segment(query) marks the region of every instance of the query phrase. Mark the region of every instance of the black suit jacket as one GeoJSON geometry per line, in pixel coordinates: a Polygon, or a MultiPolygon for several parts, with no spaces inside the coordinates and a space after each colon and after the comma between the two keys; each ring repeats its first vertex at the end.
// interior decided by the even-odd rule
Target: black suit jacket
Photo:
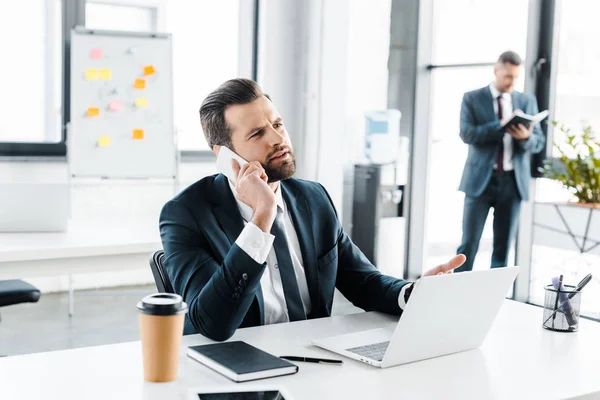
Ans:
{"type": "MultiPolygon", "coordinates": [[[[214,340],[226,340],[240,327],[258,326],[264,324],[262,295],[260,280],[266,265],[257,263],[234,243],[245,226],[226,178],[220,174],[204,178],[187,188],[164,206],[160,216],[160,231],[165,254],[165,269],[176,293],[180,294],[189,306],[184,329],[185,334],[200,333],[214,340]]],[[[330,317],[335,286],[356,306],[366,310],[375,310],[398,315],[402,312],[398,304],[399,292],[405,281],[383,275],[374,267],[343,231],[332,202],[324,188],[318,183],[293,178],[281,182],[282,195],[291,215],[299,241],[313,309],[308,318],[330,317]]]]}

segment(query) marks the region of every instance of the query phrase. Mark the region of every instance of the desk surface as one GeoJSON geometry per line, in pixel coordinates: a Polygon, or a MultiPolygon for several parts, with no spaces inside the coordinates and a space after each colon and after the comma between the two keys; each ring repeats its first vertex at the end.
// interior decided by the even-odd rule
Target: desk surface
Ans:
{"type": "MultiPolygon", "coordinates": [[[[382,370],[348,359],[340,366],[300,363],[300,372],[294,375],[255,382],[237,384],[185,356],[186,346],[206,343],[210,340],[198,335],[184,337],[181,353],[179,380],[164,384],[145,383],[142,378],[141,345],[137,342],[11,357],[0,359],[0,399],[30,399],[34,398],[57,399],[187,399],[192,388],[213,387],[249,387],[257,385],[281,385],[296,399],[545,399],[563,399],[600,391],[600,324],[584,320],[577,334],[561,334],[541,329],[542,309],[507,300],[486,341],[480,349],[382,370]]],[[[238,330],[231,340],[244,340],[275,355],[337,356],[308,344],[313,338],[394,325],[396,320],[390,316],[373,312],[238,330]]]]}
{"type": "Polygon", "coordinates": [[[0,233],[0,262],[8,262],[32,260],[59,259],[138,253],[145,253],[149,254],[162,247],[158,230],[158,221],[140,220],[125,220],[113,221],[83,220],[69,222],[68,232],[58,233],[0,233]]]}

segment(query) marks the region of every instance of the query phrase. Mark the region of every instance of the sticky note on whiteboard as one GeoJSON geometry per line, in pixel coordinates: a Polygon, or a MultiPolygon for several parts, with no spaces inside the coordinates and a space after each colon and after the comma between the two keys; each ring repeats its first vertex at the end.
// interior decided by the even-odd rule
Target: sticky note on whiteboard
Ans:
{"type": "Polygon", "coordinates": [[[103,52],[101,48],[95,48],[90,51],[90,58],[95,60],[102,59],[103,55],[103,52]]]}
{"type": "Polygon", "coordinates": [[[86,116],[89,117],[95,117],[99,115],[100,113],[100,111],[98,107],[88,107],[86,112],[86,116]]]}
{"type": "Polygon", "coordinates": [[[146,98],[136,98],[135,103],[136,107],[144,107],[148,106],[148,99],[146,98]]]}
{"type": "Polygon", "coordinates": [[[111,138],[107,136],[103,136],[98,138],[97,146],[103,148],[101,147],[106,147],[111,145],[111,138]]]}
{"type": "Polygon", "coordinates": [[[86,80],[97,80],[98,78],[98,70],[94,68],[89,68],[85,70],[84,75],[86,80]]]}
{"type": "Polygon", "coordinates": [[[144,79],[139,78],[134,81],[134,88],[137,89],[145,89],[146,85],[146,80],[144,79]]]}
{"type": "Polygon", "coordinates": [[[104,68],[99,70],[99,79],[104,80],[110,80],[112,76],[111,69],[107,68],[104,68]]]}
{"type": "Polygon", "coordinates": [[[153,65],[145,65],[143,69],[144,75],[146,75],[146,76],[154,74],[156,71],[153,65]]]}
{"type": "Polygon", "coordinates": [[[109,103],[109,110],[117,112],[122,110],[123,108],[123,102],[119,100],[114,100],[109,103]]]}
{"type": "Polygon", "coordinates": [[[144,138],[144,130],[142,129],[133,129],[133,133],[132,136],[133,140],[143,140],[144,138]]]}

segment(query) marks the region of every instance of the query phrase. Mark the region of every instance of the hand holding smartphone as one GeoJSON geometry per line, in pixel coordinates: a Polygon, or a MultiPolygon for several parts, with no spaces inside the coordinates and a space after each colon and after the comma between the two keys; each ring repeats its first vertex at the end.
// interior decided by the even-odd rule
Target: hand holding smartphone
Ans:
{"type": "MultiPolygon", "coordinates": [[[[240,183],[237,182],[237,175],[232,166],[232,160],[236,160],[241,168],[249,163],[237,154],[225,146],[221,146],[217,159],[217,169],[231,181],[236,185],[236,198],[252,208],[254,212],[251,222],[253,223],[264,232],[270,232],[277,211],[276,198],[274,192],[266,183],[268,178],[261,167],[262,172],[260,178],[264,181],[256,180],[244,180],[240,183]]],[[[250,165],[245,172],[245,175],[251,174],[258,169],[258,165],[250,165]]]]}
{"type": "Polygon", "coordinates": [[[237,176],[234,171],[232,165],[232,160],[235,159],[239,164],[240,168],[249,163],[226,146],[221,146],[219,153],[217,157],[217,167],[218,171],[225,175],[230,180],[235,183],[237,180],[237,176]]]}

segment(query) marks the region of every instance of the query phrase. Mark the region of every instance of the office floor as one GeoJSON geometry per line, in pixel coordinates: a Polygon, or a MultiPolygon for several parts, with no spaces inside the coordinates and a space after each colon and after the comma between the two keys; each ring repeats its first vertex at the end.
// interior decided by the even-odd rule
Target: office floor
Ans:
{"type": "MultiPolygon", "coordinates": [[[[136,303],[144,296],[156,291],[153,285],[81,291],[75,293],[74,315],[69,319],[67,293],[57,293],[43,294],[38,303],[17,305],[0,309],[0,355],[17,355],[125,342],[139,340],[138,321],[136,303]]],[[[340,295],[335,297],[333,315],[361,312],[340,295]]]]}

